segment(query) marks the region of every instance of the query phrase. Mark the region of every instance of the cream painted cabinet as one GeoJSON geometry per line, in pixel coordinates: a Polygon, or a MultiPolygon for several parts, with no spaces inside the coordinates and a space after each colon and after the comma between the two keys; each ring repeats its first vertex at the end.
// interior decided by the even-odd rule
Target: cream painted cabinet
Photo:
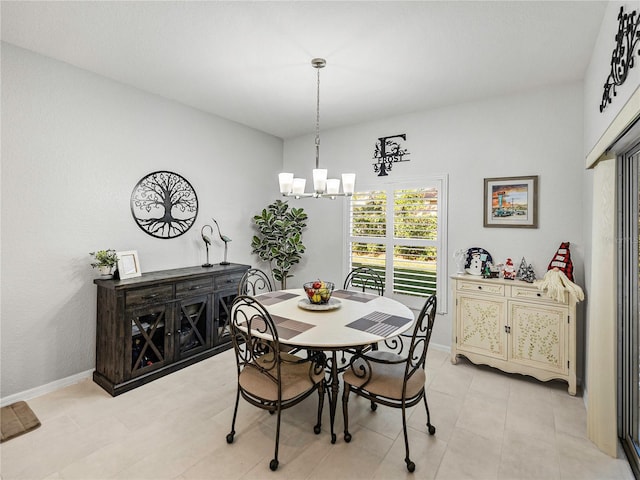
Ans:
{"type": "Polygon", "coordinates": [[[458,355],[464,356],[474,363],[485,364],[508,372],[529,375],[543,381],[561,379],[567,381],[569,394],[576,395],[576,310],[575,301],[567,295],[562,303],[545,296],[534,286],[525,282],[499,279],[484,279],[475,276],[463,275],[452,277],[455,302],[455,315],[453,323],[452,363],[456,364],[458,355]]]}

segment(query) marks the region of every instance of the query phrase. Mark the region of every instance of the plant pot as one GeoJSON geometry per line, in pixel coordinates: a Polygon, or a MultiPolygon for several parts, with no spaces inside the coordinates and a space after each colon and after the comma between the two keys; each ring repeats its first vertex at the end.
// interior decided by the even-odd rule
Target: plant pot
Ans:
{"type": "Polygon", "coordinates": [[[102,278],[112,278],[113,276],[113,267],[109,266],[99,266],[98,269],[102,278]]]}

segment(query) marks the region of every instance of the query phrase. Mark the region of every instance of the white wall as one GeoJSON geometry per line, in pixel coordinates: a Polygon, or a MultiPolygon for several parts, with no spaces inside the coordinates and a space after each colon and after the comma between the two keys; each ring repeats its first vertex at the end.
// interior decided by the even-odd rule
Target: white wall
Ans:
{"type": "MultiPolygon", "coordinates": [[[[321,131],[321,166],[329,169],[329,177],[348,170],[358,173],[357,184],[375,182],[377,177],[372,168],[374,147],[377,137],[407,133],[405,145],[410,153],[410,161],[396,165],[390,176],[399,178],[449,173],[449,254],[460,248],[478,246],[487,249],[497,261],[511,256],[517,265],[523,256],[533,265],[539,279],[546,272],[549,261],[562,241],[570,241],[577,282],[583,286],[583,254],[584,246],[582,222],[583,156],[583,92],[581,84],[570,84],[518,95],[504,97],[402,116],[341,129],[321,131]],[[539,174],[539,229],[483,228],[483,178],[539,174]]],[[[305,207],[309,214],[309,227],[303,236],[309,252],[305,260],[294,272],[293,283],[319,277],[333,280],[340,271],[342,279],[342,200],[334,201],[303,199],[289,201],[293,205],[305,207]]],[[[284,141],[284,169],[309,178],[314,164],[314,145],[312,135],[284,141]]],[[[432,340],[435,344],[451,346],[451,304],[448,315],[438,319],[432,340]]],[[[448,274],[455,274],[456,263],[449,257],[448,274]]]]}
{"type": "MultiPolygon", "coordinates": [[[[276,197],[276,186],[267,181],[281,168],[283,143],[280,139],[204,113],[16,47],[2,43],[2,92],[1,373],[1,398],[93,369],[95,365],[96,272],[90,268],[89,252],[97,249],[138,250],[143,272],[202,264],[206,258],[199,231],[214,216],[232,241],[229,246],[229,261],[248,264],[256,260],[250,253],[251,217],[276,197]],[[129,200],[133,188],[144,175],[157,170],[175,171],[189,180],[198,194],[199,212],[195,227],[176,239],[156,239],[141,231],[130,214],[129,200]]],[[[210,260],[222,261],[222,242],[215,241],[210,260]]]]}

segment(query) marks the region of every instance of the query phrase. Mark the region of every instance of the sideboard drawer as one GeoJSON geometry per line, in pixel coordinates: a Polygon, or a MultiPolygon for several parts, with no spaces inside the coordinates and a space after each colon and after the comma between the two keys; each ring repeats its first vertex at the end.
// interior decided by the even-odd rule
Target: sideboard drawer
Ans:
{"type": "Polygon", "coordinates": [[[505,289],[503,284],[492,284],[484,282],[484,283],[469,281],[457,281],[457,290],[461,291],[481,293],[487,294],[504,296],[505,289]]]}
{"type": "Polygon", "coordinates": [[[213,289],[213,280],[211,276],[197,279],[183,281],[176,283],[176,297],[181,298],[198,294],[211,292],[213,289]]]}
{"type": "Polygon", "coordinates": [[[234,272],[236,273],[231,273],[223,275],[220,275],[215,278],[216,286],[218,288],[222,288],[234,286],[238,285],[241,279],[245,272],[234,272]]]}
{"type": "Polygon", "coordinates": [[[173,295],[172,296],[173,289],[172,285],[157,285],[157,286],[135,289],[126,292],[126,299],[125,303],[127,308],[154,303],[165,302],[172,299],[173,295]]]}
{"type": "MultiPolygon", "coordinates": [[[[513,285],[511,289],[511,297],[515,299],[519,299],[538,300],[548,302],[553,301],[552,299],[538,289],[536,288],[530,288],[518,286],[513,285]]],[[[565,305],[568,303],[566,292],[562,302],[555,302],[565,305]]]]}

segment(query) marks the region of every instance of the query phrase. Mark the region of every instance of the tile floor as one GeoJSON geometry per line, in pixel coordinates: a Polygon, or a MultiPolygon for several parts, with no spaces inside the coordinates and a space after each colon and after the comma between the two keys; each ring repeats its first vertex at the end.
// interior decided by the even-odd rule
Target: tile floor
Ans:
{"type": "MultiPolygon", "coordinates": [[[[327,403],[322,434],[313,435],[317,395],[283,413],[278,472],[271,472],[267,466],[273,454],[274,417],[241,401],[235,443],[229,446],[224,439],[229,431],[235,394],[235,363],[231,350],[114,398],[89,380],[28,401],[43,424],[39,429],[0,445],[1,479],[195,479],[405,479],[630,479],[634,478],[624,457],[613,459],[599,451],[586,437],[586,414],[582,397],[570,397],[563,382],[542,383],[516,375],[509,375],[462,361],[452,366],[447,353],[431,348],[427,359],[429,403],[437,433],[433,436],[426,434],[424,410],[420,404],[409,411],[410,439],[416,470],[412,475],[405,470],[400,411],[380,406],[374,414],[366,401],[352,396],[350,404],[351,443],[347,444],[339,433],[336,445],[329,443],[327,403]]],[[[342,432],[342,409],[338,406],[336,432],[342,432]]]]}

